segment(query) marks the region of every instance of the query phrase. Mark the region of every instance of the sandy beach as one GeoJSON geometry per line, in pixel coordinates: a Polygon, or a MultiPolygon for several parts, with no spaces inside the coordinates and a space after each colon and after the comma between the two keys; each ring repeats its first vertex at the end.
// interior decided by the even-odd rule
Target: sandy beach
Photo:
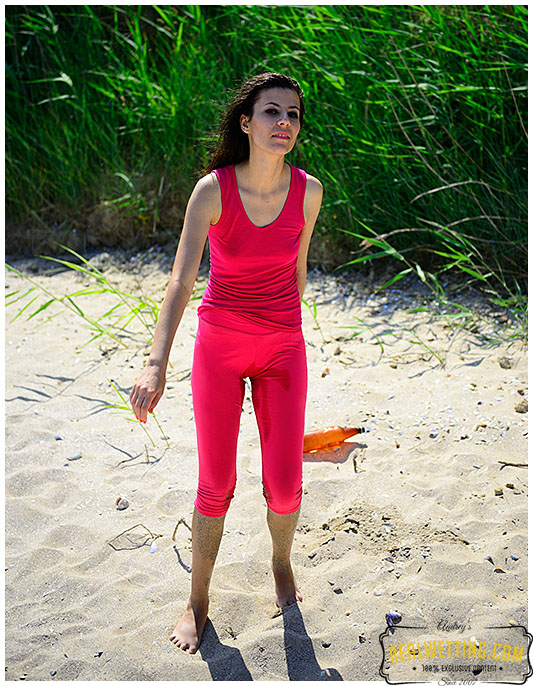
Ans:
{"type": "MultiPolygon", "coordinates": [[[[15,321],[10,320],[36,293],[6,308],[5,608],[6,612],[5,679],[42,681],[383,680],[379,672],[383,654],[379,636],[387,628],[386,613],[399,612],[401,624],[439,627],[444,622],[464,627],[467,636],[488,625],[527,625],[527,346],[511,337],[504,314],[470,291],[458,292],[455,299],[480,314],[472,326],[458,328],[434,304],[426,310],[428,293],[422,283],[400,281],[396,289],[375,293],[376,282],[309,271],[304,298],[316,307],[316,320],[305,306],[301,307],[309,373],[306,431],[333,425],[368,427],[337,450],[304,456],[304,496],[292,554],[293,568],[304,601],[280,611],[276,608],[270,561],[271,543],[261,485],[261,456],[250,386],[246,387],[238,449],[237,482],[211,584],[209,617],[200,649],[194,656],[181,651],[167,639],[184,609],[189,594],[191,554],[190,527],[197,481],[196,439],[190,380],[197,313],[209,269],[202,263],[195,293],[186,310],[172,347],[166,392],[155,411],[164,436],[151,416],[144,430],[128,411],[112,408],[120,400],[109,380],[127,397],[150,349],[141,322],[133,319],[118,341],[104,335],[92,342],[85,320],[57,302],[28,321],[26,317],[49,298],[43,295],[15,321]],[[118,496],[128,500],[127,509],[115,508],[118,496]]],[[[91,260],[119,290],[163,301],[172,265],[171,258],[154,250],[145,257],[100,253],[91,260]]],[[[58,298],[95,283],[88,276],[40,259],[6,260],[58,298]]],[[[95,320],[120,302],[115,295],[80,295],[74,301],[95,320]]],[[[5,293],[24,292],[32,285],[6,270],[5,293]]]]}

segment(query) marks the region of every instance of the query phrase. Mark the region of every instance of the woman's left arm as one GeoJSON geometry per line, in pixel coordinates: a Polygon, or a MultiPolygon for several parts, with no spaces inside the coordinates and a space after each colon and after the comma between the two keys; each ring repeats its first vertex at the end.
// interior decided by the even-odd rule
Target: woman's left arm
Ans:
{"type": "Polygon", "coordinates": [[[297,278],[299,295],[301,300],[304,294],[307,272],[307,260],[308,250],[313,230],[321,207],[323,195],[323,187],[320,181],[314,177],[308,174],[307,177],[307,185],[304,203],[305,224],[301,234],[299,250],[297,262],[297,278]]]}

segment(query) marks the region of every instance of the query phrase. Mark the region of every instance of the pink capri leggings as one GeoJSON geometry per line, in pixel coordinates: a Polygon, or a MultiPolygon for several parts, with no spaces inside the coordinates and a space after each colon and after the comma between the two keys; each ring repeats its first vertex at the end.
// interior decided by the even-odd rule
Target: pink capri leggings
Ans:
{"type": "Polygon", "coordinates": [[[244,377],[251,379],[252,397],[261,442],[263,495],[269,508],[277,514],[291,514],[300,508],[302,492],[303,441],[307,387],[307,365],[305,344],[301,328],[289,331],[266,328],[260,333],[245,330],[239,331],[210,323],[200,318],[194,348],[191,380],[199,462],[198,494],[193,504],[202,515],[218,518],[227,512],[235,490],[237,445],[245,387],[244,377]]]}

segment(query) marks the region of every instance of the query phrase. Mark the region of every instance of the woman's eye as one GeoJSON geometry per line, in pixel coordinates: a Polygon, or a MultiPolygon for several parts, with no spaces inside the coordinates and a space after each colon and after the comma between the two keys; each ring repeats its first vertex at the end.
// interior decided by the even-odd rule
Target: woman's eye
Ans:
{"type": "MultiPolygon", "coordinates": [[[[293,117],[291,118],[295,118],[298,119],[298,113],[294,112],[290,112],[289,115],[293,117]]],[[[267,113],[274,112],[276,115],[278,111],[272,108],[269,108],[270,109],[266,110],[267,113]]]]}

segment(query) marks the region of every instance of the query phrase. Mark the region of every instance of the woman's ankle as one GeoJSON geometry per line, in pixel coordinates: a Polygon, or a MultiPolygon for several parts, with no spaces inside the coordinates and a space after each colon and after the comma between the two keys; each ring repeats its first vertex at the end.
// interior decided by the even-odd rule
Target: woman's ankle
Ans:
{"type": "Polygon", "coordinates": [[[193,607],[197,609],[207,608],[209,604],[209,598],[207,594],[197,594],[195,595],[191,594],[188,600],[187,609],[189,609],[193,607]]]}

